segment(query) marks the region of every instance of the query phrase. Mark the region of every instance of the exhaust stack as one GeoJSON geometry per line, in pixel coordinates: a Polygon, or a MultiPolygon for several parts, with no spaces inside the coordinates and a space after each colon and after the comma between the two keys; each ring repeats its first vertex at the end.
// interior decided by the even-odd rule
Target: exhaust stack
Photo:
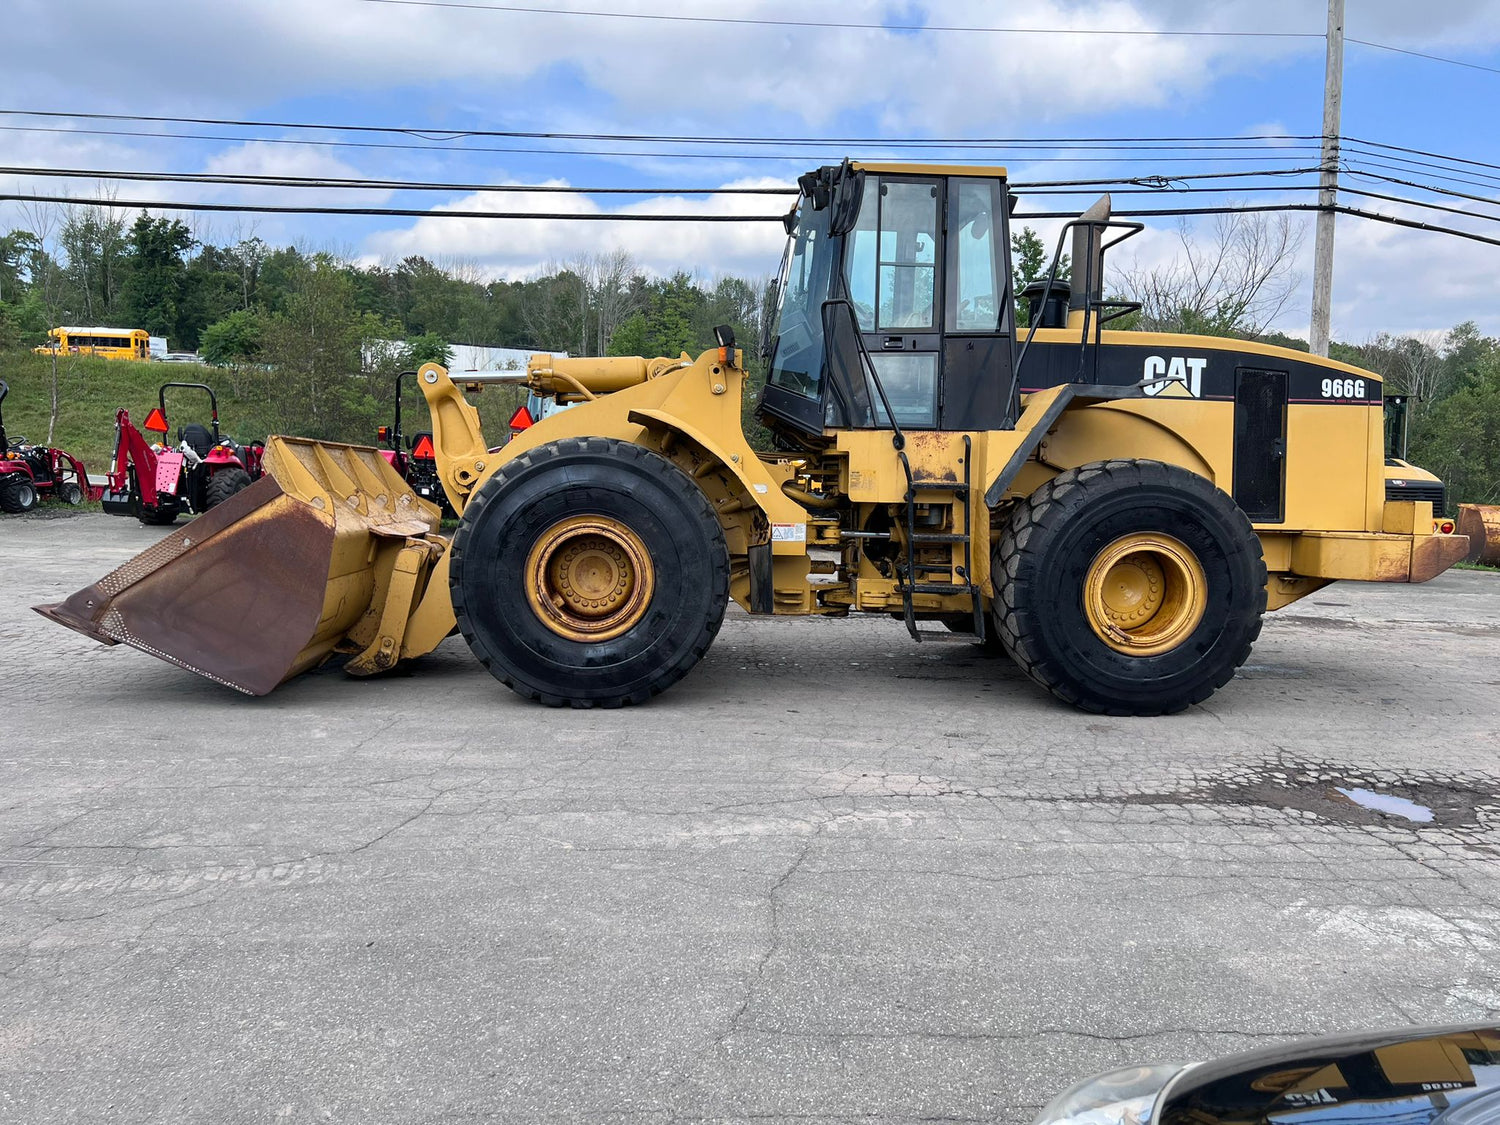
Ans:
{"type": "Polygon", "coordinates": [[[1095,302],[1103,299],[1103,242],[1104,228],[1093,224],[1109,222],[1112,212],[1112,202],[1110,194],[1105,194],[1082,214],[1073,229],[1071,271],[1072,277],[1069,308],[1070,312],[1082,312],[1095,302]]]}

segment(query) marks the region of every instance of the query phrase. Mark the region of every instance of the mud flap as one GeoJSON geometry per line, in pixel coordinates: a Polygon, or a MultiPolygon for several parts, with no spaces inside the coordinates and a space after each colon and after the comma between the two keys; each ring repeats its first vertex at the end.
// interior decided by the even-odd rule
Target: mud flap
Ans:
{"type": "Polygon", "coordinates": [[[50,619],[107,644],[124,643],[248,694],[261,695],[341,649],[363,654],[355,674],[384,670],[396,662],[386,654],[419,655],[403,639],[406,616],[424,591],[433,564],[445,554],[446,542],[437,536],[438,509],[415,497],[375,449],[272,437],[266,448],[266,476],[63,602],[34,608],[50,619]]]}

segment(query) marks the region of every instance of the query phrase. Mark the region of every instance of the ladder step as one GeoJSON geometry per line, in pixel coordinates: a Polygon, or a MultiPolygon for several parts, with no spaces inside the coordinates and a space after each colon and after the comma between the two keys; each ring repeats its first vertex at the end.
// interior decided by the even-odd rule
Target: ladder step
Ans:
{"type": "Polygon", "coordinates": [[[961,544],[969,541],[969,537],[961,533],[916,533],[909,536],[910,540],[915,543],[932,544],[961,544]]]}
{"type": "Polygon", "coordinates": [[[912,479],[911,484],[912,490],[948,491],[959,493],[967,492],[971,487],[969,483],[964,481],[929,479],[912,479]]]}
{"type": "Polygon", "coordinates": [[[975,588],[968,584],[936,583],[914,583],[904,587],[904,591],[916,594],[948,594],[971,593],[975,588]]]}

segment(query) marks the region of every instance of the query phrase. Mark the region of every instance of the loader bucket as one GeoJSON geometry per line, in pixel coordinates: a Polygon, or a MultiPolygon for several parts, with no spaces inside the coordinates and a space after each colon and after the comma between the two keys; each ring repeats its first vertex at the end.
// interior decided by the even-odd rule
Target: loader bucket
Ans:
{"type": "Polygon", "coordinates": [[[338,650],[355,654],[349,669],[360,675],[389,668],[401,656],[419,655],[403,643],[405,626],[447,544],[437,536],[439,509],[415,496],[376,449],[272,436],[265,449],[266,476],[61,603],[35,607],[43,616],[107,644],[124,643],[248,694],[262,695],[338,650]]]}
{"type": "Polygon", "coordinates": [[[1500,567],[1500,505],[1459,504],[1457,527],[1458,534],[1469,536],[1470,548],[1467,561],[1500,567]]]}

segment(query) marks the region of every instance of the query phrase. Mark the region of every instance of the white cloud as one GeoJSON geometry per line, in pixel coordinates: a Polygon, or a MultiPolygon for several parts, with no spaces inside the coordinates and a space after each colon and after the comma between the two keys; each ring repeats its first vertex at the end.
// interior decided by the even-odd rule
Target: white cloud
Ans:
{"type": "MultiPolygon", "coordinates": [[[[1010,35],[975,31],[916,35],[885,30],[792,28],[289,0],[230,5],[171,0],[152,5],[151,39],[157,63],[143,67],[136,53],[96,53],[84,67],[58,68],[75,28],[88,25],[103,42],[138,37],[140,9],[110,0],[83,0],[61,7],[48,0],[20,0],[7,22],[30,48],[14,57],[0,87],[10,101],[118,102],[120,92],[178,111],[332,91],[469,87],[498,120],[581,81],[602,96],[594,116],[680,115],[729,117],[758,107],[783,112],[816,128],[852,108],[879,106],[888,127],[943,132],[1058,119],[1080,111],[1160,107],[1197,91],[1214,76],[1319,47],[1311,40],[1010,35]]],[[[1288,28],[1322,31],[1303,0],[1202,4],[1196,0],[1038,0],[1025,6],[968,0],[917,7],[884,0],[847,0],[836,7],[792,9],[794,19],[835,12],[840,23],[911,22],[977,27],[1240,29],[1288,28]]],[[[1368,0],[1356,7],[1352,29],[1420,44],[1496,42],[1500,2],[1480,0],[1414,8],[1403,0],[1368,0]]],[[[623,0],[617,11],[716,16],[727,10],[713,0],[623,0]]],[[[741,0],[732,13],[746,19],[787,18],[784,0],[741,0]]]]}

